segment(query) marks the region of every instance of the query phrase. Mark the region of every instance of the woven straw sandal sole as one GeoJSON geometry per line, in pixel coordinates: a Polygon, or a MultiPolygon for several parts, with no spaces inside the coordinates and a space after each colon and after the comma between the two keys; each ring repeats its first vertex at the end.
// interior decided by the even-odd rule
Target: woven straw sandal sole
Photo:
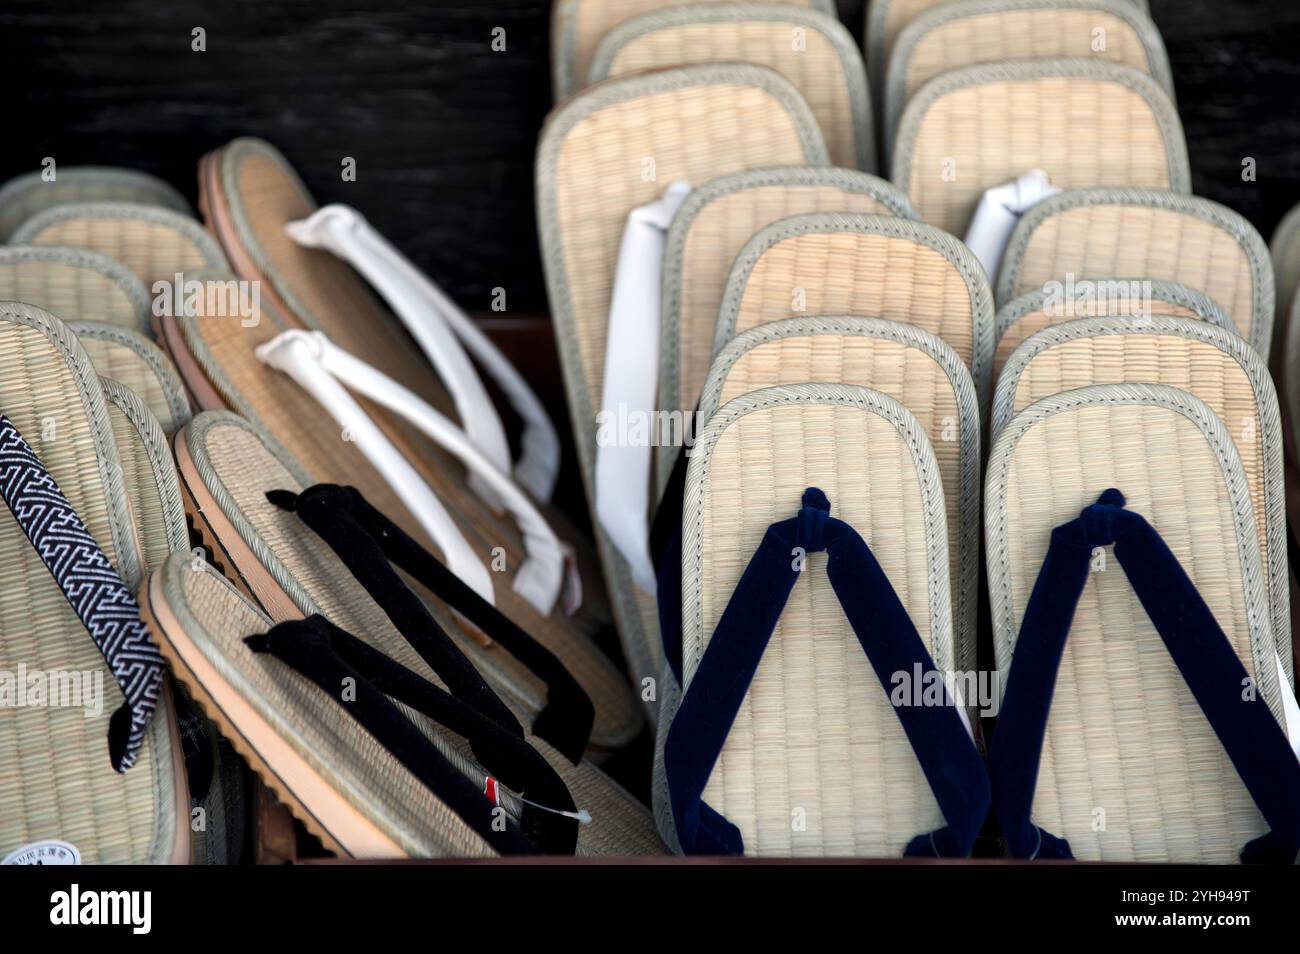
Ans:
{"type": "Polygon", "coordinates": [[[160,582],[156,576],[149,578],[141,592],[141,611],[174,677],[184,686],[193,700],[280,801],[329,850],[343,857],[406,857],[405,853],[314,771],[304,758],[288,745],[217,672],[185,634],[184,628],[162,595],[160,582]]]}

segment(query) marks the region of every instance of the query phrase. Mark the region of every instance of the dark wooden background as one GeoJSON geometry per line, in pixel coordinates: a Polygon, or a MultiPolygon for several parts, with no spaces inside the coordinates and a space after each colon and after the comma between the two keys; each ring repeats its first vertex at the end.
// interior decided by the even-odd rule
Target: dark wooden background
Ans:
{"type": "MultiPolygon", "coordinates": [[[[549,3],[544,0],[417,2],[410,0],[227,0],[221,3],[145,0],[1,0],[0,5],[0,75],[7,91],[0,177],[35,168],[47,154],[61,163],[121,164],[154,171],[194,197],[194,162],[201,153],[239,134],[265,136],[285,152],[321,201],[342,200],[355,205],[470,309],[487,309],[492,287],[506,287],[511,313],[546,309],[533,219],[532,162],[537,133],[550,103],[548,61],[549,3]],[[341,183],[338,169],[344,155],[358,159],[358,181],[341,183]],[[207,53],[190,51],[191,29],[207,30],[207,53]],[[494,27],[506,29],[507,52],[493,52],[489,44],[494,27]]],[[[1170,49],[1198,192],[1241,210],[1268,236],[1283,212],[1300,199],[1300,4],[1293,0],[1152,0],[1153,13],[1170,49]],[[1242,182],[1242,158],[1257,160],[1258,181],[1242,182]]],[[[864,0],[840,0],[842,19],[860,36],[864,0]]]]}

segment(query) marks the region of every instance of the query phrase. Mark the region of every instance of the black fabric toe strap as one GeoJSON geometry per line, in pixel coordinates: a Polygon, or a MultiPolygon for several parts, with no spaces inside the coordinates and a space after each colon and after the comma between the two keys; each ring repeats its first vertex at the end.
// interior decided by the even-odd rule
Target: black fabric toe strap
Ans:
{"type": "Polygon", "coordinates": [[[577,764],[589,740],[595,712],[589,697],[557,657],[463,582],[403,530],[367,502],[355,488],[320,483],[296,495],[284,490],[268,493],[270,502],[295,513],[329,545],[409,642],[458,697],[522,736],[517,720],[429,612],[422,600],[404,583],[393,567],[399,567],[479,628],[547,684],[547,704],[537,716],[531,730],[577,764]]]}
{"type": "Polygon", "coordinates": [[[560,812],[577,812],[571,796],[558,774],[532,746],[497,722],[315,613],[307,618],[278,624],[266,633],[247,637],[245,642],[254,652],[271,654],[329,694],[433,793],[497,850],[505,854],[573,854],[576,845],[578,821],[560,812]],[[525,796],[518,824],[493,812],[494,803],[428,739],[392,700],[401,702],[468,741],[476,758],[501,782],[525,796]]]}

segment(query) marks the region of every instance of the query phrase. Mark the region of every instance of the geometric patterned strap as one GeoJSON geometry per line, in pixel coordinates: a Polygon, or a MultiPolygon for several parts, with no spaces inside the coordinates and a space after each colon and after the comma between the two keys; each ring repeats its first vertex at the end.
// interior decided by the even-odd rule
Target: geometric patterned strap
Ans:
{"type": "Polygon", "coordinates": [[[136,599],[81,521],[47,469],[7,416],[0,414],[0,495],[107,661],[111,673],[126,701],[111,717],[108,738],[112,766],[121,773],[134,765],[162,689],[163,659],[149,636],[136,599]]]}

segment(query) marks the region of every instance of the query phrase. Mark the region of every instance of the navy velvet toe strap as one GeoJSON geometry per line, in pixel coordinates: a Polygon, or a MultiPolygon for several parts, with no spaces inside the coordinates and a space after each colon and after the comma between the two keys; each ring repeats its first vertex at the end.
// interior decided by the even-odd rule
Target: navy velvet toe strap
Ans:
{"type": "MultiPolygon", "coordinates": [[[[885,692],[889,693],[897,673],[932,672],[935,666],[908,614],[867,545],[850,525],[829,516],[830,503],[821,491],[810,487],[797,516],[771,525],[731,596],[670,727],[665,750],[665,767],[679,842],[687,854],[741,854],[744,845],[738,828],[702,801],[703,792],[804,562],[804,555],[826,551],[828,579],[885,692]]],[[[945,706],[896,706],[896,711],[947,822],[947,828],[915,837],[907,848],[907,855],[968,856],[989,808],[991,790],[979,753],[945,690],[945,706]]]]}
{"type": "Polygon", "coordinates": [[[1069,843],[1034,826],[1030,818],[1043,741],[1059,666],[1077,604],[1087,580],[1094,549],[1114,544],[1114,554],[1179,670],[1271,830],[1245,847],[1242,860],[1293,862],[1300,850],[1300,766],[1279,724],[1257,692],[1247,692],[1248,673],[1187,574],[1154,528],[1141,515],[1124,509],[1124,495],[1111,488],[1077,518],[1056,528],[1028,603],[1016,645],[990,755],[995,811],[1012,855],[1024,858],[1071,858],[1069,843]]]}

